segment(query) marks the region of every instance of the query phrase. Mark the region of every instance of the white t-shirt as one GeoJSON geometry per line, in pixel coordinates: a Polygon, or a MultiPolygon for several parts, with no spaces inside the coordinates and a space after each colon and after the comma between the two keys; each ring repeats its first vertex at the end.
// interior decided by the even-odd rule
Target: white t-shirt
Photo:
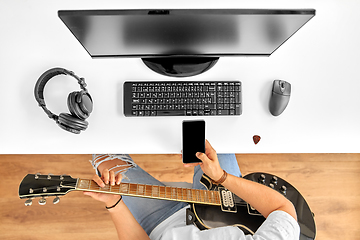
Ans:
{"type": "Polygon", "coordinates": [[[245,235],[238,227],[230,226],[216,228],[200,231],[195,225],[186,225],[186,208],[181,209],[156,227],[150,234],[150,239],[155,240],[197,240],[216,240],[220,239],[233,240],[299,240],[300,234],[300,227],[293,217],[283,211],[273,211],[253,235],[245,235]]]}

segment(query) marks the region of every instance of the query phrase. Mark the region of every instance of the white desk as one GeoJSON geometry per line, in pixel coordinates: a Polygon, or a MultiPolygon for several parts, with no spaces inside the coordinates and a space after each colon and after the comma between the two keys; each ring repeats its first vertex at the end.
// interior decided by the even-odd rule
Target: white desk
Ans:
{"type": "MultiPolygon", "coordinates": [[[[312,19],[270,57],[235,57],[221,58],[213,68],[204,74],[190,78],[196,80],[237,79],[243,82],[243,114],[238,117],[202,117],[206,122],[206,136],[218,152],[254,153],[323,152],[360,152],[360,28],[359,1],[303,1],[239,1],[228,2],[213,0],[207,2],[190,0],[176,1],[80,1],[69,0],[49,1],[1,0],[0,5],[0,109],[0,154],[25,153],[77,153],[81,154],[100,153],[181,153],[181,124],[183,119],[199,119],[195,117],[127,118],[123,115],[122,88],[124,80],[171,80],[150,70],[138,59],[92,59],[56,15],[57,11],[63,9],[200,8],[316,8],[316,16],[312,19]],[[94,101],[94,111],[88,120],[90,127],[79,135],[69,133],[59,128],[38,106],[34,98],[33,89],[38,78],[45,70],[57,66],[65,68],[85,78],[94,101]],[[292,95],[287,109],[278,117],[273,117],[267,109],[273,79],[282,79],[292,83],[292,95]],[[263,138],[256,146],[251,137],[256,134],[263,138]]],[[[72,77],[60,76],[51,80],[45,88],[45,98],[48,108],[55,113],[67,112],[66,99],[69,93],[80,88],[72,77]]]]}

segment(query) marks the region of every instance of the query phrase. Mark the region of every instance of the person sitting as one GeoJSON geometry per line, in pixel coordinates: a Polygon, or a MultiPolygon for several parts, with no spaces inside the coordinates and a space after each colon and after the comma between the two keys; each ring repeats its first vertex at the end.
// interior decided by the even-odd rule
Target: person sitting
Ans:
{"type": "MultiPolygon", "coordinates": [[[[293,204],[280,193],[264,185],[242,178],[235,154],[218,154],[206,139],[205,146],[205,153],[198,152],[195,156],[202,161],[197,163],[184,164],[184,167],[194,167],[193,188],[198,189],[207,189],[199,182],[204,173],[216,182],[220,181],[223,186],[248,203],[263,215],[266,219],[253,235],[245,235],[241,229],[235,226],[219,227],[201,231],[194,225],[186,225],[186,210],[189,206],[189,203],[164,200],[108,194],[95,192],[84,192],[84,194],[104,203],[114,223],[119,239],[150,239],[157,240],[178,239],[195,240],[230,239],[246,240],[255,239],[282,239],[286,240],[299,239],[300,233],[296,212],[293,204]]],[[[147,184],[164,186],[164,184],[139,167],[128,154],[111,155],[110,154],[93,155],[92,163],[97,172],[92,179],[101,187],[105,187],[105,184],[118,185],[122,182],[147,184]]]]}

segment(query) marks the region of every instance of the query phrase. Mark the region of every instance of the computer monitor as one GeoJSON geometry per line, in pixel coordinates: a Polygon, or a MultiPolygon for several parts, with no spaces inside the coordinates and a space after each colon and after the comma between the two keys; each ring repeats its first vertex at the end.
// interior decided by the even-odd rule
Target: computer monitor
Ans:
{"type": "Polygon", "coordinates": [[[228,56],[269,56],[283,44],[316,14],[314,9],[162,9],[158,10],[59,10],[58,14],[60,18],[89,54],[93,58],[118,57],[140,57],[149,68],[163,75],[177,77],[184,77],[196,75],[208,70],[218,61],[219,57],[228,56]]]}

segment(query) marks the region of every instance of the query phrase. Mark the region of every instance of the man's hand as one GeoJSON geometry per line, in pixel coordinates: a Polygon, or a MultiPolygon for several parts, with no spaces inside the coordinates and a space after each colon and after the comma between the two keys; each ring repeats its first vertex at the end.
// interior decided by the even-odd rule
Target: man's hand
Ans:
{"type": "MultiPolygon", "coordinates": [[[[105,187],[105,184],[109,184],[110,183],[113,187],[115,184],[119,185],[122,178],[120,173],[116,177],[113,171],[108,171],[110,170],[106,169],[101,173],[102,177],[101,179],[98,175],[94,175],[92,179],[93,180],[101,187],[105,187]]],[[[120,197],[119,195],[109,194],[94,192],[86,192],[85,190],[84,195],[90,196],[96,200],[100,201],[105,203],[107,207],[113,206],[119,199],[120,197]]]]}
{"type": "MultiPolygon", "coordinates": [[[[108,210],[114,223],[118,235],[118,239],[125,240],[132,240],[134,239],[141,240],[143,239],[150,240],[150,239],[144,230],[139,224],[123,201],[121,201],[115,207],[108,210]]],[[[105,183],[113,185],[120,184],[121,180],[121,174],[115,175],[113,171],[110,171],[106,168],[100,172],[102,177],[101,179],[98,175],[94,175],[92,179],[101,187],[105,187],[105,183]]],[[[84,192],[84,194],[92,197],[97,200],[105,203],[107,207],[113,206],[117,203],[120,198],[120,195],[102,193],[92,192],[84,192]]]]}
{"type": "Polygon", "coordinates": [[[193,167],[199,165],[205,174],[209,176],[212,180],[216,181],[220,179],[221,178],[223,174],[223,170],[221,168],[218,160],[216,151],[213,148],[207,140],[206,139],[205,146],[205,153],[199,153],[201,152],[196,153],[197,158],[201,160],[201,162],[199,163],[194,163],[184,164],[184,167],[193,167]]]}

